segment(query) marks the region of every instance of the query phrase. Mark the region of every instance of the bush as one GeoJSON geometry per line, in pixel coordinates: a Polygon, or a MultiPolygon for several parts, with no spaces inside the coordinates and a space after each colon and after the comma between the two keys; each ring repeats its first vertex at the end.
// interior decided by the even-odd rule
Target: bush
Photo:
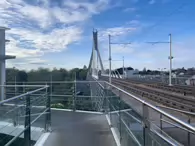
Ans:
{"type": "Polygon", "coordinates": [[[64,109],[66,107],[64,105],[60,103],[55,103],[57,104],[51,104],[51,108],[59,108],[64,109]]]}

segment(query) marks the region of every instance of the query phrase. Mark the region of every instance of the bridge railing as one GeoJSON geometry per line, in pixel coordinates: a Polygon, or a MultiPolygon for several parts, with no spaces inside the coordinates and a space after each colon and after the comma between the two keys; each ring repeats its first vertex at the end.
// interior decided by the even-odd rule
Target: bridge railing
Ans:
{"type": "Polygon", "coordinates": [[[176,118],[176,116],[164,111],[150,103],[136,96],[131,94],[123,89],[117,87],[105,81],[104,86],[105,92],[105,96],[107,99],[107,109],[108,117],[111,126],[115,132],[118,138],[118,140],[121,146],[136,145],[142,145],[146,146],[153,145],[164,145],[162,146],[171,145],[176,145],[174,146],[183,145],[192,145],[195,143],[194,138],[195,140],[195,128],[186,121],[182,120],[181,117],[176,118]]]}
{"type": "Polygon", "coordinates": [[[0,145],[4,145],[9,146],[9,145],[20,146],[30,146],[34,144],[43,133],[44,132],[49,130],[50,124],[50,96],[48,96],[48,90],[49,86],[45,85],[10,85],[6,85],[4,86],[0,86],[5,88],[5,100],[1,101],[0,102],[0,145]],[[17,89],[17,92],[13,92],[11,91],[16,91],[17,89]]]}
{"type": "Polygon", "coordinates": [[[91,81],[71,81],[34,82],[29,82],[25,84],[33,85],[42,84],[50,85],[49,91],[50,91],[49,97],[51,98],[51,107],[56,108],[70,109],[71,111],[78,110],[105,112],[107,116],[109,123],[116,135],[121,146],[127,146],[132,144],[137,145],[178,145],[188,145],[193,143],[195,128],[191,125],[184,121],[154,106],[150,103],[136,96],[131,94],[127,91],[123,89],[117,87],[104,81],[97,81],[91,79],[91,81]],[[185,136],[180,136],[183,134],[185,136]]]}
{"type": "MultiPolygon", "coordinates": [[[[103,99],[104,99],[103,95],[103,91],[104,91],[101,86],[100,87],[96,81],[47,81],[43,82],[41,81],[39,82],[16,82],[16,87],[18,84],[22,84],[24,88],[27,85],[33,86],[38,85],[48,85],[51,87],[48,89],[50,93],[49,95],[51,98],[51,107],[54,108],[58,108],[70,110],[78,110],[91,111],[98,112],[103,111],[103,99]]],[[[12,88],[12,91],[8,93],[7,91],[8,96],[10,94],[14,95],[19,93],[17,88],[12,88]]],[[[10,82],[7,84],[14,84],[14,82],[10,82]]],[[[23,90],[27,90],[25,89],[21,89],[21,93],[23,90]]]]}

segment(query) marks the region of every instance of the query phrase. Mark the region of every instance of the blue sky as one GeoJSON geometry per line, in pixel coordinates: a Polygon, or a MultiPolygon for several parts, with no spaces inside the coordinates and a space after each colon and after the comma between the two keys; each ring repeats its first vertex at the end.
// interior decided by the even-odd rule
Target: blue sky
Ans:
{"type": "MultiPolygon", "coordinates": [[[[5,26],[11,28],[6,36],[10,41],[6,46],[6,53],[12,55],[16,55],[17,59],[7,61],[7,67],[15,67],[28,70],[40,67],[46,67],[50,68],[57,67],[63,67],[69,69],[76,67],[88,66],[92,47],[92,31],[95,27],[99,32],[99,48],[103,60],[108,60],[108,34],[112,35],[112,42],[131,42],[131,45],[112,45],[112,52],[113,60],[119,60],[125,57],[125,66],[131,66],[138,69],[148,68],[153,69],[169,67],[168,57],[169,53],[169,44],[160,44],[152,45],[145,42],[158,41],[168,41],[168,34],[172,32],[173,40],[173,54],[174,58],[173,63],[173,68],[184,67],[194,67],[195,57],[194,58],[195,50],[194,48],[195,44],[195,21],[194,17],[195,13],[195,0],[136,0],[54,0],[0,0],[0,26],[5,26]]],[[[112,68],[121,67],[122,61],[113,62],[112,68]]],[[[108,61],[103,62],[106,69],[108,66],[108,61]]]]}

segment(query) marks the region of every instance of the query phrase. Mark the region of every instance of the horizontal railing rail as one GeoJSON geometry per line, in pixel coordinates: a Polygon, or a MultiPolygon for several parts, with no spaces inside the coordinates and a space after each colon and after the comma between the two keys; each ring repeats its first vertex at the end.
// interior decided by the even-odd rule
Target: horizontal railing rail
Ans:
{"type": "Polygon", "coordinates": [[[48,87],[47,85],[43,87],[32,91],[30,91],[26,93],[16,96],[12,97],[13,98],[6,99],[2,101],[0,101],[0,105],[4,103],[9,102],[16,99],[23,97],[27,95],[32,94],[36,92],[40,91],[49,87],[49,85],[48,87]]]}

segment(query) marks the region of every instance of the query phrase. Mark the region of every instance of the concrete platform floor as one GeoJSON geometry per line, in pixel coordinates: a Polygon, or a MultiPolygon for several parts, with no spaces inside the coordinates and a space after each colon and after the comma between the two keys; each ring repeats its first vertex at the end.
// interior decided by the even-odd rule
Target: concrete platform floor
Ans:
{"type": "Polygon", "coordinates": [[[78,112],[62,111],[52,110],[52,124],[51,129],[52,127],[52,131],[51,133],[47,139],[44,144],[44,146],[116,146],[116,144],[110,129],[105,115],[101,114],[85,113],[78,112]]]}

